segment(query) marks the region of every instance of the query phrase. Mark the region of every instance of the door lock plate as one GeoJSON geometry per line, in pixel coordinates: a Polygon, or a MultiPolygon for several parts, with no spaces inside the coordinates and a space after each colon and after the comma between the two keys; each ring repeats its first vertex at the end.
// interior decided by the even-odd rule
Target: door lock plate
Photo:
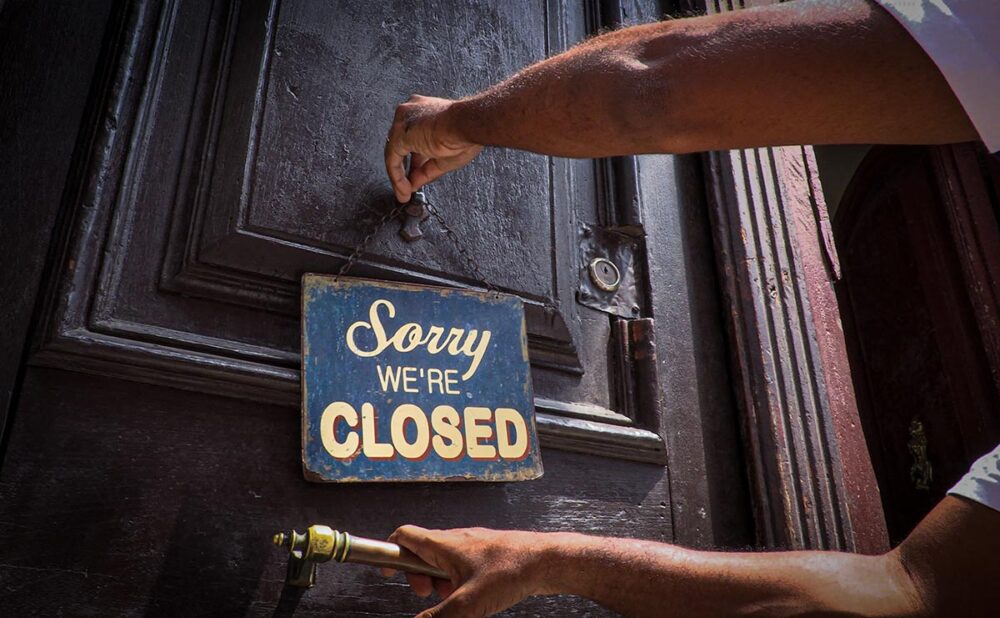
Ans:
{"type": "Polygon", "coordinates": [[[640,266],[637,261],[643,239],[608,228],[583,224],[579,228],[579,252],[581,269],[576,299],[582,305],[624,318],[633,319],[641,316],[641,307],[637,281],[641,280],[636,274],[640,266]]]}

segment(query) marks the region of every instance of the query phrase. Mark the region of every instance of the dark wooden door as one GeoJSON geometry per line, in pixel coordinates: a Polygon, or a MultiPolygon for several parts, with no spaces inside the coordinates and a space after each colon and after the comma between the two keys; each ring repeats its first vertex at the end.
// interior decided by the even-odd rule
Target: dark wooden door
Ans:
{"type": "Polygon", "coordinates": [[[835,215],[835,233],[844,274],[838,288],[860,413],[880,488],[892,543],[899,543],[968,468],[971,461],[1000,442],[1000,382],[997,371],[997,289],[1000,260],[1000,230],[996,217],[1000,161],[969,144],[955,147],[924,148],[881,147],[873,149],[861,165],[835,215]]]}
{"type": "MultiPolygon", "coordinates": [[[[467,95],[608,25],[611,4],[554,0],[457,2],[165,1],[122,2],[113,12],[67,189],[65,208],[0,486],[2,604],[23,611],[80,614],[264,614],[325,610],[339,615],[411,615],[423,605],[396,582],[383,582],[371,569],[325,567],[316,588],[299,597],[282,588],[284,562],[268,541],[277,529],[324,523],[365,536],[384,537],[400,524],[568,529],[700,544],[742,544],[751,534],[719,327],[712,262],[696,159],[563,160],[507,150],[488,150],[474,165],[430,187],[429,197],[479,264],[486,281],[476,278],[439,225],[425,222],[423,240],[405,243],[395,220],[379,231],[352,275],[480,289],[488,282],[525,300],[538,423],[547,475],[540,481],[519,484],[315,485],[303,479],[299,459],[298,282],[303,271],[334,272],[392,203],[380,158],[394,104],[412,93],[467,95]],[[595,255],[615,256],[627,279],[615,296],[596,295],[588,284],[586,264],[595,255]]],[[[513,613],[573,615],[600,612],[584,601],[537,600],[513,613]]]]}

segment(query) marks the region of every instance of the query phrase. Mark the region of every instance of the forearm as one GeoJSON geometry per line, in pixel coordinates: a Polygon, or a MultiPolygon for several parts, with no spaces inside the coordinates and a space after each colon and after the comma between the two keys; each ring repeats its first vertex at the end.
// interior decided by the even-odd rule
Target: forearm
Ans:
{"type": "Polygon", "coordinates": [[[641,50],[655,41],[669,39],[678,22],[664,22],[609,33],[532,66],[479,94],[459,101],[448,111],[448,120],[454,124],[455,131],[470,141],[485,145],[509,147],[559,156],[594,157],[660,150],[655,130],[648,124],[650,112],[666,102],[669,92],[667,86],[640,60],[641,50]]]}
{"type": "MultiPolygon", "coordinates": [[[[703,552],[647,541],[591,537],[579,534],[500,531],[477,528],[439,531],[404,525],[389,537],[450,574],[450,581],[434,580],[443,601],[423,615],[444,618],[492,615],[532,595],[572,594],[588,598],[628,616],[683,617],[759,615],[952,616],[994,616],[1000,604],[1000,586],[996,585],[1000,571],[1000,512],[969,500],[947,496],[894,551],[878,556],[809,551],[758,553],[703,552]]],[[[419,595],[428,596],[433,588],[429,577],[409,574],[408,579],[419,595]]]]}
{"type": "Polygon", "coordinates": [[[939,72],[893,18],[864,0],[820,2],[802,1],[762,8],[660,23],[612,32],[531,67],[480,94],[460,101],[448,111],[447,120],[460,135],[475,143],[518,148],[558,156],[593,157],[648,152],[684,152],[754,146],[807,143],[934,143],[974,139],[977,135],[939,72]]]}
{"type": "Polygon", "coordinates": [[[894,554],[874,557],[832,552],[745,553],[700,552],[652,542],[623,539],[605,539],[572,534],[549,535],[542,571],[543,592],[551,594],[573,594],[586,597],[628,616],[808,615],[864,615],[891,616],[914,615],[919,604],[911,581],[894,554]]]}

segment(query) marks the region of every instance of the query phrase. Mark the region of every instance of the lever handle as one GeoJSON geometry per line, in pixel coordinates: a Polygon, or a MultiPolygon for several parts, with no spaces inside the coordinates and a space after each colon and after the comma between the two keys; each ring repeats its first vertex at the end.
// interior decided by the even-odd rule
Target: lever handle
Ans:
{"type": "Polygon", "coordinates": [[[343,561],[382,567],[386,567],[407,572],[427,575],[435,578],[449,580],[450,578],[447,573],[427,563],[410,551],[394,543],[369,539],[361,537],[351,536],[349,549],[343,561]]]}
{"type": "Polygon", "coordinates": [[[316,564],[328,561],[349,562],[379,567],[386,567],[413,573],[418,573],[441,579],[451,579],[444,571],[430,565],[408,550],[397,544],[354,536],[322,525],[312,525],[303,535],[294,530],[288,533],[280,532],[273,537],[273,542],[276,546],[289,548],[289,558],[286,584],[310,588],[315,582],[316,564]]]}

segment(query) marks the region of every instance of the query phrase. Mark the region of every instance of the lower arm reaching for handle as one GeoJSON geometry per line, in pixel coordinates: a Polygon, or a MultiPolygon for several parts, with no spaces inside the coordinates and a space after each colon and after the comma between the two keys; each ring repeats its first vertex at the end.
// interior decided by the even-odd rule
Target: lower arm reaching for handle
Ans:
{"type": "Polygon", "coordinates": [[[493,615],[531,595],[570,594],[585,597],[628,616],[683,617],[760,615],[771,616],[816,615],[895,616],[940,615],[994,615],[1000,604],[1000,552],[1000,513],[960,498],[946,497],[896,550],[877,556],[815,551],[755,553],[698,551],[642,540],[601,538],[571,533],[543,533],[473,529],[438,531],[405,525],[389,537],[448,574],[448,580],[435,580],[421,575],[406,575],[415,592],[425,597],[436,590],[444,600],[421,614],[419,618],[479,617],[493,615]]]}

